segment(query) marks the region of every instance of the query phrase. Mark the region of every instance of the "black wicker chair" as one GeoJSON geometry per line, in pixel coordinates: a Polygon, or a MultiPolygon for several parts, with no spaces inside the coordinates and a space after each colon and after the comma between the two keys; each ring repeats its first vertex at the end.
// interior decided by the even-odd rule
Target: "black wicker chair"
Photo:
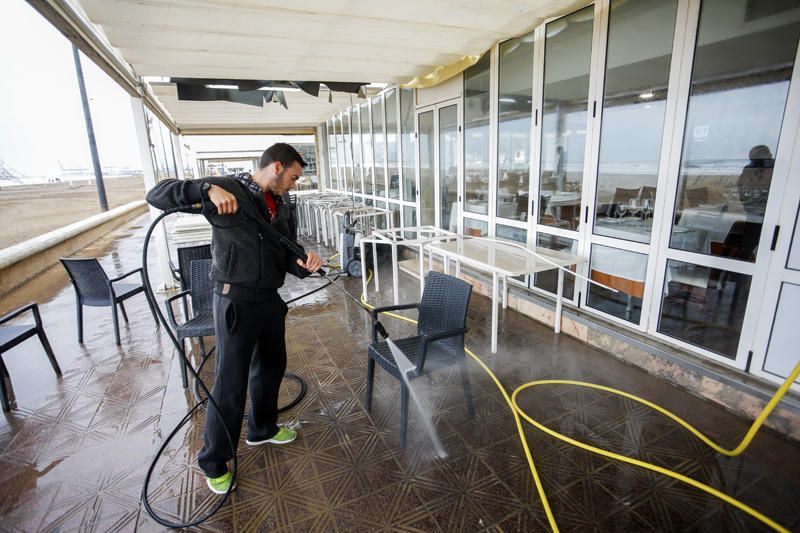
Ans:
{"type": "MultiPolygon", "coordinates": [[[[213,286],[209,276],[211,271],[211,258],[191,261],[189,268],[190,289],[182,292],[169,298],[165,303],[169,319],[174,329],[183,353],[183,341],[187,338],[200,338],[215,335],[213,308],[213,286]],[[176,319],[173,308],[173,301],[182,298],[186,307],[186,296],[191,297],[192,311],[191,318],[187,313],[185,322],[179,324],[176,319]]],[[[188,388],[188,380],[185,356],[180,358],[182,380],[184,388],[188,388]]],[[[202,350],[205,357],[205,347],[201,344],[202,350]]]]}
{"type": "Polygon", "coordinates": [[[118,304],[126,323],[129,321],[122,301],[140,293],[144,294],[157,327],[158,323],[153,305],[144,289],[143,280],[139,283],[118,283],[122,280],[136,273],[142,274],[142,268],[135,269],[115,278],[109,279],[105,271],[95,258],[78,258],[72,259],[60,258],[69,275],[76,292],[76,299],[78,326],[78,337],[79,343],[83,343],[83,305],[94,307],[111,307],[116,345],[121,346],[117,308],[118,304]]]}
{"type": "Polygon", "coordinates": [[[377,342],[376,322],[379,314],[384,312],[418,308],[418,335],[393,341],[415,367],[409,379],[419,377],[425,371],[430,372],[455,364],[459,365],[466,402],[470,416],[474,416],[474,412],[464,352],[464,338],[466,331],[466,317],[472,289],[470,284],[454,277],[433,271],[427,277],[422,299],[419,303],[408,304],[376,308],[372,310],[373,324],[372,343],[368,350],[368,366],[366,407],[371,412],[375,367],[376,363],[401,382],[401,429],[400,438],[401,446],[405,446],[406,438],[409,391],[386,341],[377,342]]]}
{"type": "MultiPolygon", "coordinates": [[[[183,247],[177,249],[178,260],[179,268],[178,272],[181,286],[181,291],[188,291],[191,287],[190,263],[196,260],[212,259],[210,244],[199,245],[183,247]]],[[[188,310],[187,301],[184,297],[183,306],[184,316],[188,316],[188,310]]]]}
{"type": "Polygon", "coordinates": [[[0,399],[3,411],[10,411],[10,405],[6,383],[6,379],[10,377],[2,358],[2,354],[31,337],[37,335],[57,376],[61,376],[61,371],[44,330],[37,304],[33,303],[22,307],[0,318],[0,399]],[[10,326],[2,325],[28,311],[32,311],[35,324],[30,324],[10,326]]]}

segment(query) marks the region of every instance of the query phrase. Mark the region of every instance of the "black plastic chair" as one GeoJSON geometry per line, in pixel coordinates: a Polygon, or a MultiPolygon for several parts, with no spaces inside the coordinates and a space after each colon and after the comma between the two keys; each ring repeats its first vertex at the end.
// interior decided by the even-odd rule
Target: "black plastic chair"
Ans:
{"type": "Polygon", "coordinates": [[[135,269],[115,278],[109,279],[103,268],[95,258],[78,258],[72,259],[60,258],[69,275],[76,292],[76,299],[78,326],[78,342],[83,344],[83,315],[82,306],[101,307],[111,306],[116,345],[121,346],[117,308],[118,304],[126,323],[129,321],[122,301],[143,292],[157,327],[158,323],[153,305],[144,289],[143,281],[139,283],[119,283],[119,281],[136,273],[142,274],[142,268],[135,269]]]}
{"type": "Polygon", "coordinates": [[[373,323],[372,342],[368,350],[368,367],[366,408],[371,412],[375,367],[376,363],[401,382],[401,446],[405,446],[406,438],[409,392],[405,381],[401,378],[400,369],[386,341],[378,342],[376,323],[379,314],[384,312],[418,308],[418,332],[416,336],[393,341],[415,367],[408,378],[413,379],[422,375],[425,370],[429,372],[459,364],[464,392],[470,416],[474,416],[474,412],[464,352],[464,339],[466,331],[466,319],[472,288],[470,284],[457,278],[434,271],[428,274],[422,299],[419,303],[407,304],[376,308],[372,310],[373,323]]]}
{"type": "Polygon", "coordinates": [[[0,318],[0,399],[3,411],[10,411],[10,405],[5,378],[11,379],[2,358],[2,354],[34,335],[38,335],[40,341],[57,376],[61,376],[61,371],[44,330],[37,304],[31,303],[16,310],[0,318]],[[2,325],[28,311],[32,311],[35,324],[8,326],[2,325]]]}
{"type": "Polygon", "coordinates": [[[190,289],[170,297],[165,303],[169,319],[175,330],[183,355],[180,359],[182,381],[184,388],[188,388],[188,380],[185,354],[183,346],[184,338],[200,338],[204,357],[205,349],[202,343],[202,337],[215,335],[213,308],[213,283],[210,279],[212,259],[204,259],[191,261],[189,268],[190,289]],[[173,302],[178,299],[182,299],[186,309],[186,297],[191,297],[192,311],[191,318],[187,313],[185,322],[179,324],[174,315],[173,302]]]}

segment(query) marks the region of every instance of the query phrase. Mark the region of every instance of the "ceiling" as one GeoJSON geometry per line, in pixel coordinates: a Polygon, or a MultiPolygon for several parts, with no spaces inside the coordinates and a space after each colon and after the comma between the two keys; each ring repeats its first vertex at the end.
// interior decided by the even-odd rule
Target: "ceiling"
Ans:
{"type": "MultiPolygon", "coordinates": [[[[403,83],[469,55],[478,55],[489,49],[495,42],[527,32],[550,16],[563,13],[586,2],[567,0],[329,0],[27,0],[77,44],[90,34],[95,56],[110,56],[135,76],[277,80],[403,83]]],[[[226,102],[179,102],[174,84],[153,84],[154,96],[181,132],[286,132],[311,128],[350,104],[350,94],[334,93],[330,104],[327,91],[317,98],[301,93],[286,93],[288,111],[274,102],[262,108],[226,102]]]]}

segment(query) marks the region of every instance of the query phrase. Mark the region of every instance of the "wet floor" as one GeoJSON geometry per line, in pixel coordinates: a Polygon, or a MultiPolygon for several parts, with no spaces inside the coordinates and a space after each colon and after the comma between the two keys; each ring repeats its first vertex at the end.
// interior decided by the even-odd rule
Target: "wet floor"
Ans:
{"type": "MultiPolygon", "coordinates": [[[[496,386],[477,364],[468,361],[476,417],[468,416],[457,367],[415,380],[418,391],[431,406],[433,422],[448,457],[436,458],[420,414],[411,409],[407,447],[399,448],[399,382],[378,368],[372,414],[365,412],[365,378],[370,328],[368,316],[332,286],[298,302],[287,317],[288,369],[304,378],[309,390],[302,402],[281,417],[299,427],[299,438],[289,446],[253,448],[240,444],[238,489],[218,514],[197,530],[223,531],[545,531],[549,529],[512,416],[496,386]]],[[[85,345],[77,344],[73,291],[60,264],[0,301],[0,313],[32,300],[39,301],[46,330],[64,374],[57,380],[35,338],[5,353],[17,408],[0,418],[0,531],[163,531],[139,503],[145,472],[159,446],[195,400],[182,388],[177,360],[165,332],[156,330],[142,295],[126,304],[131,323],[122,328],[122,347],[115,347],[109,308],[89,308],[85,313],[85,345]]],[[[740,458],[718,456],[677,425],[635,403],[595,391],[555,386],[522,392],[519,402],[528,414],[552,428],[586,442],[677,470],[739,499],[788,528],[800,529],[800,448],[764,430],[740,458]]],[[[565,531],[749,531],[767,529],[746,514],[683,483],[572,448],[528,426],[524,430],[559,527],[565,531]]],[[[719,442],[733,446],[749,426],[733,415],[512,311],[501,312],[500,352],[492,356],[488,350],[490,310],[487,298],[472,295],[467,343],[496,373],[508,392],[531,379],[562,378],[594,381],[645,396],[684,417],[719,442]]],[[[169,520],[187,520],[205,512],[215,503],[196,464],[204,418],[202,412],[176,437],[155,469],[150,492],[154,507],[169,520]]],[[[120,274],[139,265],[144,220],[115,232],[79,255],[100,257],[109,274],[120,274]]],[[[323,281],[287,279],[286,298],[302,294],[323,281]]],[[[372,292],[372,303],[391,304],[391,285],[385,272],[379,296],[372,292]]],[[[418,299],[416,281],[403,276],[401,302],[418,299]]],[[[395,339],[413,331],[409,324],[384,321],[395,339]]],[[[359,280],[340,280],[353,295],[361,291],[359,280]]],[[[297,387],[290,382],[284,395],[287,399],[297,387]]]]}

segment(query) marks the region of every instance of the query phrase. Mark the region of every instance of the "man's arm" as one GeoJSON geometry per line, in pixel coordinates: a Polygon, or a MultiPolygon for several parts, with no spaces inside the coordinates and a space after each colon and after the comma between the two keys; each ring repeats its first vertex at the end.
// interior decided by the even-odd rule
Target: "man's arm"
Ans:
{"type": "MultiPolygon", "coordinates": [[[[154,188],[149,191],[146,198],[149,203],[158,209],[165,210],[181,206],[202,204],[209,200],[217,208],[217,212],[221,215],[233,214],[238,211],[238,203],[235,196],[225,189],[223,180],[216,178],[203,178],[195,180],[182,180],[170,179],[159,182],[154,188]]],[[[190,212],[202,212],[198,209],[186,210],[190,212]]]]}

